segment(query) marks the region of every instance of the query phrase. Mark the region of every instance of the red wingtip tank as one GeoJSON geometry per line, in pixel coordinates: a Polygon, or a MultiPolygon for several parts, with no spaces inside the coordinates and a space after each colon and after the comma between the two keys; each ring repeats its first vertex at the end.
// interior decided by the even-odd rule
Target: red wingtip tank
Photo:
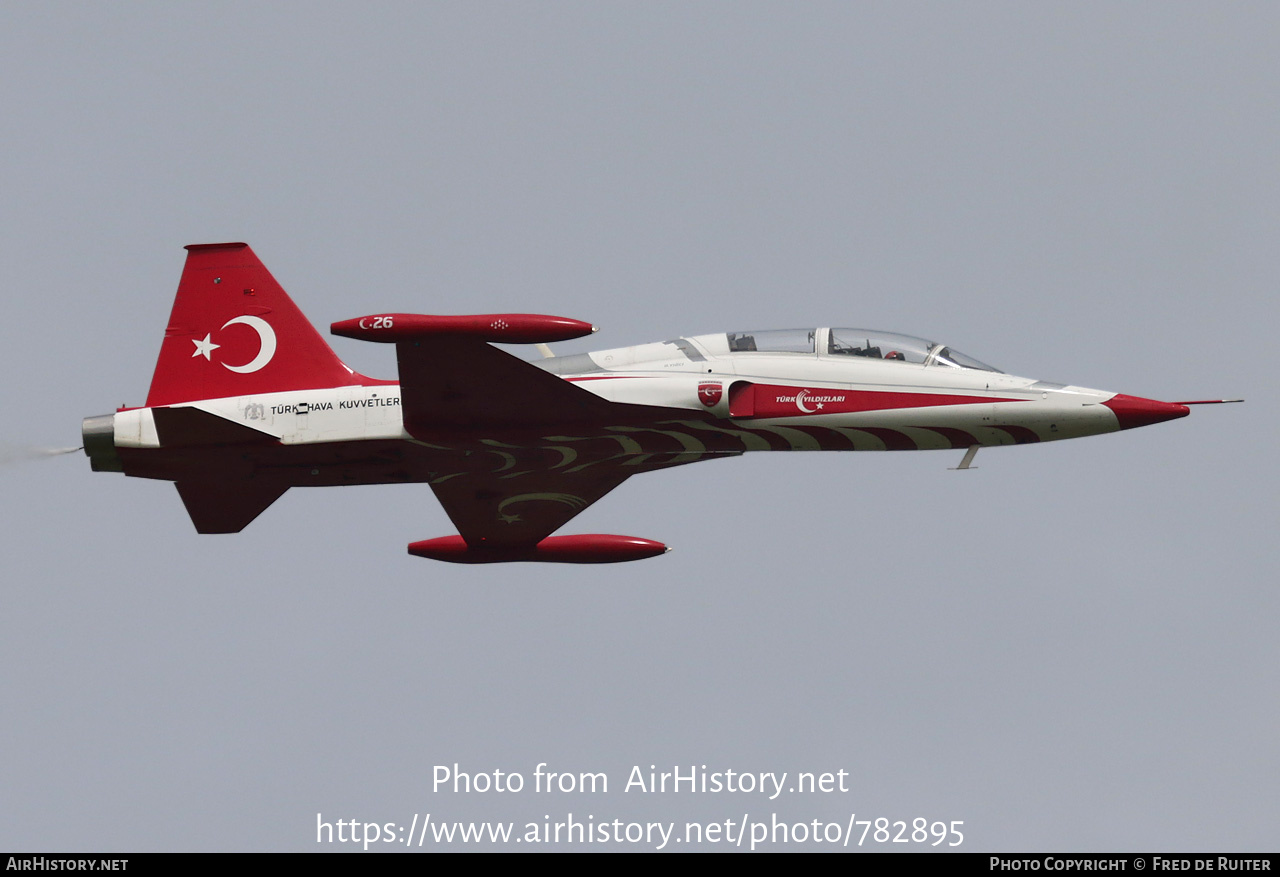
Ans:
{"type": "Polygon", "coordinates": [[[461,536],[448,536],[411,543],[408,547],[408,553],[415,556],[455,563],[474,564],[519,561],[587,564],[627,562],[661,555],[670,550],[663,543],[642,538],[608,534],[581,534],[547,537],[531,549],[510,549],[469,546],[461,536]]]}
{"type": "Polygon", "coordinates": [[[331,324],[331,334],[373,342],[400,342],[434,336],[439,337],[472,338],[480,341],[510,344],[535,344],[569,340],[593,333],[597,328],[587,322],[556,316],[531,314],[427,315],[392,313],[359,317],[331,324]]]}

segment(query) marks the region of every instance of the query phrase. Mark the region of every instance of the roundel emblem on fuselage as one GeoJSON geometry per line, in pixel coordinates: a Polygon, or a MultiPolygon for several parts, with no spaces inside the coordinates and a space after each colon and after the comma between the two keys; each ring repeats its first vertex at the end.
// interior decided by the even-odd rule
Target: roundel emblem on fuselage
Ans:
{"type": "Polygon", "coordinates": [[[247,363],[237,366],[221,363],[227,369],[237,373],[245,374],[255,372],[261,369],[271,361],[276,350],[277,342],[275,333],[271,326],[259,316],[243,315],[230,320],[222,326],[223,330],[234,324],[243,324],[255,330],[259,337],[260,347],[256,356],[247,363]]]}
{"type": "Polygon", "coordinates": [[[720,382],[701,382],[698,387],[698,398],[706,407],[714,407],[722,399],[723,388],[720,382]]]}

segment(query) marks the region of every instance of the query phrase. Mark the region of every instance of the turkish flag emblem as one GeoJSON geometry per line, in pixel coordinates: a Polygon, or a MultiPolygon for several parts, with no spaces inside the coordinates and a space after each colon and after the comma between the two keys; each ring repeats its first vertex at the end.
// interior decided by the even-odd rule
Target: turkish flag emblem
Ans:
{"type": "Polygon", "coordinates": [[[701,382],[698,388],[698,396],[701,402],[707,407],[713,407],[720,402],[723,392],[722,385],[718,382],[701,382]]]}

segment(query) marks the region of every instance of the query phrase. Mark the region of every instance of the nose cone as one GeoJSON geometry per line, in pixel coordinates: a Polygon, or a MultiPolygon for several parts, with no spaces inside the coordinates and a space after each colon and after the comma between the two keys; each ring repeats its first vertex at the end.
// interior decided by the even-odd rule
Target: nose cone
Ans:
{"type": "Polygon", "coordinates": [[[1190,410],[1186,405],[1170,403],[1122,394],[1118,394],[1103,404],[1115,414],[1121,430],[1139,427],[1187,416],[1190,410]]]}

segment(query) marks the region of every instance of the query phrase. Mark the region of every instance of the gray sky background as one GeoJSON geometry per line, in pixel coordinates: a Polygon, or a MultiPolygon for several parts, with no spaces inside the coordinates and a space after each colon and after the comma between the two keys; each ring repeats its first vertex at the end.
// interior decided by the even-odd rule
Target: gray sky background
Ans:
{"type": "MultiPolygon", "coordinates": [[[[0,15],[0,177],[5,317],[0,323],[5,460],[0,472],[0,850],[315,850],[315,818],[404,823],[429,811],[436,820],[675,820],[964,820],[965,850],[1275,850],[1280,808],[1275,457],[1280,11],[1273,3],[768,4],[8,4],[0,15]],[[80,418],[143,402],[188,242],[247,240],[317,326],[371,312],[547,312],[595,321],[601,334],[562,353],[741,328],[855,324],[938,338],[1012,373],[1170,400],[1245,395],[1249,402],[1114,436],[980,453],[977,472],[949,473],[961,454],[759,454],[630,480],[566,529],[653,537],[674,546],[668,557],[618,566],[447,566],[406,556],[407,542],[455,532],[425,485],[292,491],[241,535],[197,537],[171,485],[91,472],[83,455],[15,462],[24,445],[78,445],[80,418]],[[631,765],[746,771],[849,771],[850,792],[825,795],[644,795],[621,791],[631,765]],[[432,766],[457,762],[468,771],[606,771],[608,795],[434,794],[432,766]]],[[[395,375],[389,349],[335,338],[339,355],[372,376],[395,375]]]]}

